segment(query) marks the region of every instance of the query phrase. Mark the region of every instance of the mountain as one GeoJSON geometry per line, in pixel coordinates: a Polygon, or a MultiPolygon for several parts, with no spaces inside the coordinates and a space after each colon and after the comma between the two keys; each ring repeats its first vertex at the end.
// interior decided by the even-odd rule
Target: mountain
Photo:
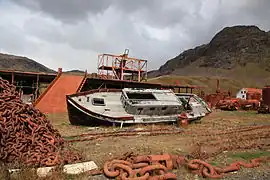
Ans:
{"type": "Polygon", "coordinates": [[[169,60],[157,70],[152,71],[148,73],[149,81],[167,84],[175,84],[204,86],[203,90],[209,93],[215,91],[217,79],[219,79],[222,90],[231,90],[235,94],[240,89],[244,87],[252,87],[261,88],[270,83],[270,32],[261,31],[257,26],[234,26],[232,27],[226,27],[216,34],[209,43],[185,51],[174,58],[169,60]]]}
{"type": "Polygon", "coordinates": [[[68,71],[64,71],[64,73],[76,75],[84,75],[85,73],[85,71],[79,70],[72,70],[68,71]]]}
{"type": "Polygon", "coordinates": [[[149,77],[154,77],[171,74],[185,76],[205,76],[236,77],[240,76],[238,72],[252,70],[252,73],[246,73],[252,78],[261,73],[266,74],[270,71],[270,32],[261,31],[257,26],[234,26],[232,27],[227,27],[218,32],[209,43],[185,51],[174,58],[169,60],[157,70],[149,72],[149,77]],[[261,71],[259,72],[253,72],[253,69],[261,71]]]}
{"type": "Polygon", "coordinates": [[[57,72],[33,60],[26,57],[24,57],[12,55],[0,53],[0,69],[3,70],[15,70],[19,71],[36,72],[55,73],[57,72]]]}

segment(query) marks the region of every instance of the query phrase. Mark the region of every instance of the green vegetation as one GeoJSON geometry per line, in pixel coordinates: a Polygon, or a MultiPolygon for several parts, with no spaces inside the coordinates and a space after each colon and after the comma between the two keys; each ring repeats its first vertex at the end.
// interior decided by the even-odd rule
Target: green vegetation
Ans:
{"type": "Polygon", "coordinates": [[[270,156],[270,151],[257,151],[255,152],[242,152],[230,153],[229,156],[230,157],[234,159],[239,159],[250,160],[256,158],[258,158],[264,156],[270,156]]]}
{"type": "Polygon", "coordinates": [[[184,68],[180,70],[186,73],[186,75],[167,75],[148,79],[148,82],[157,83],[172,84],[176,84],[177,81],[182,85],[193,85],[205,87],[201,89],[207,93],[213,93],[216,91],[217,79],[221,80],[220,81],[220,88],[225,91],[231,90],[234,96],[242,87],[262,88],[269,82],[270,78],[270,73],[266,71],[261,69],[258,65],[249,63],[244,67],[237,67],[233,70],[213,69],[208,68],[206,69],[197,69],[191,65],[193,68],[188,69],[184,68]],[[198,70],[198,72],[195,71],[198,70]],[[202,73],[199,72],[202,71],[202,73]],[[252,74],[249,73],[252,72],[252,74]]]}

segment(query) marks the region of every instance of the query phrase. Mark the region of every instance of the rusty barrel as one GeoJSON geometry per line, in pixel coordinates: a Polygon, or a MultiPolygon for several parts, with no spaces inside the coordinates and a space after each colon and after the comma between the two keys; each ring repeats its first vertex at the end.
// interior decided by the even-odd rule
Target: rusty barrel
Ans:
{"type": "Polygon", "coordinates": [[[270,85],[266,86],[265,86],[262,91],[262,98],[263,104],[268,105],[266,106],[270,106],[270,85]]]}

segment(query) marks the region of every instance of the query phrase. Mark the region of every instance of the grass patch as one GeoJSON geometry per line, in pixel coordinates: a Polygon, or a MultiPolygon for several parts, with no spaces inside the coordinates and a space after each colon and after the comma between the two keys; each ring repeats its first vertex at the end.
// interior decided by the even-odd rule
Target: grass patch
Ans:
{"type": "Polygon", "coordinates": [[[62,136],[64,140],[70,140],[79,139],[77,137],[73,136],[74,137],[70,136],[62,136]]]}
{"type": "Polygon", "coordinates": [[[270,152],[268,151],[259,151],[255,152],[241,152],[237,153],[229,154],[229,157],[235,159],[241,159],[250,160],[256,158],[258,158],[264,156],[270,156],[270,152]]]}
{"type": "Polygon", "coordinates": [[[215,162],[213,161],[208,164],[210,164],[214,166],[218,166],[219,165],[215,162]]]}
{"type": "Polygon", "coordinates": [[[61,125],[66,126],[70,126],[70,123],[66,122],[62,122],[61,125]]]}
{"type": "Polygon", "coordinates": [[[221,111],[221,115],[229,116],[244,117],[257,116],[257,114],[258,116],[257,111],[221,111]]]}

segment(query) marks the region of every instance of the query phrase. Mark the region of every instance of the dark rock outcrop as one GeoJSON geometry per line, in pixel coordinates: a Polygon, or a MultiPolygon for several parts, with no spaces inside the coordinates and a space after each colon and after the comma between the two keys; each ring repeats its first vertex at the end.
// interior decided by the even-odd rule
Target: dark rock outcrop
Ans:
{"type": "Polygon", "coordinates": [[[177,72],[184,68],[196,63],[196,68],[213,68],[229,70],[234,68],[237,66],[241,66],[243,67],[250,63],[256,64],[264,70],[270,71],[270,36],[269,32],[262,31],[258,27],[254,26],[234,26],[232,27],[227,27],[222,30],[214,36],[212,40],[207,44],[196,47],[196,48],[187,50],[182,53],[174,58],[168,61],[157,70],[149,72],[149,77],[158,76],[172,74],[177,74],[177,72]]]}

